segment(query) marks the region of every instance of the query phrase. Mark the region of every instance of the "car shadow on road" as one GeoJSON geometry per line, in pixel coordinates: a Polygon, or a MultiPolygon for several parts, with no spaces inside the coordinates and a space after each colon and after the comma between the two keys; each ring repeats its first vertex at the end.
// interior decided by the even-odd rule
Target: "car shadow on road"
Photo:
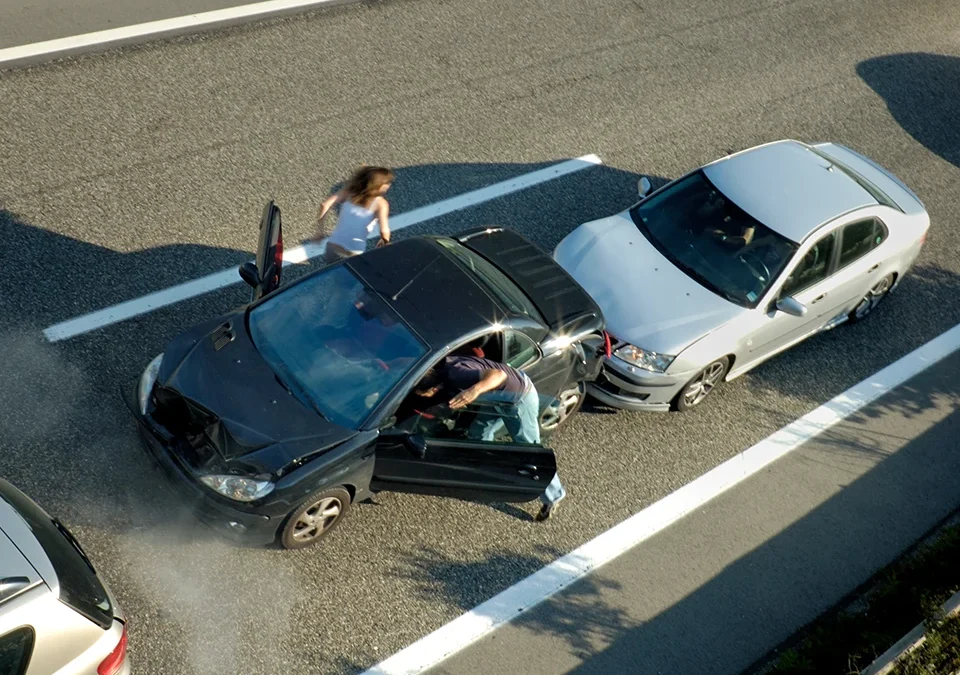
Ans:
{"type": "MultiPolygon", "coordinates": [[[[451,657],[438,670],[446,675],[457,675],[487,664],[505,672],[539,661],[547,673],[562,663],[563,672],[586,675],[628,672],[736,675],[764,660],[771,648],[788,646],[796,637],[796,629],[854,597],[849,593],[913,545],[919,532],[929,531],[960,506],[954,478],[960,470],[960,455],[951,450],[960,427],[960,386],[949,372],[937,372],[926,381],[922,395],[918,389],[898,389],[787,457],[759,476],[714,500],[707,506],[511,621],[513,628],[472,646],[470,658],[451,657]],[[885,427],[897,427],[903,410],[930,413],[930,423],[915,434],[872,436],[866,423],[882,420],[885,427]],[[831,470],[816,481],[810,507],[791,514],[775,507],[781,500],[809,492],[802,478],[811,464],[827,463],[831,470]],[[726,563],[732,539],[750,551],[726,563]],[[770,521],[759,522],[750,512],[770,511],[770,521]],[[821,481],[826,474],[838,482],[835,490],[821,481]],[[747,522],[740,522],[737,513],[747,513],[747,522]]],[[[516,582],[524,569],[544,575],[544,588],[564,573],[538,567],[539,558],[496,551],[487,560],[462,562],[429,551],[410,555],[400,574],[417,581],[423,597],[442,600],[495,619],[516,610],[504,601],[483,602],[502,588],[463,587],[462,579],[501,579],[506,569],[516,582]]],[[[860,655],[857,663],[838,663],[819,672],[860,672],[876,655],[860,655]]],[[[903,616],[902,633],[914,626],[918,617],[903,616]]]]}
{"type": "MultiPolygon", "coordinates": [[[[0,248],[0,295],[0,407],[4,412],[0,426],[0,472],[69,523],[115,533],[143,527],[169,529],[168,506],[173,502],[140,449],[135,426],[118,393],[121,386],[131,390],[142,367],[184,328],[248,301],[250,291],[239,282],[234,285],[63,342],[48,344],[40,332],[50,325],[235,266],[251,258],[251,251],[204,245],[175,243],[134,251],[120,251],[59,233],[42,221],[1,207],[14,201],[0,197],[0,238],[9,244],[0,248]]],[[[636,201],[638,175],[607,166],[584,165],[583,169],[488,202],[397,231],[397,239],[425,233],[451,234],[482,223],[514,227],[548,250],[579,223],[614,213],[636,201]]],[[[394,215],[553,166],[558,162],[526,164],[433,164],[395,168],[397,179],[390,196],[394,215]]],[[[311,233],[317,205],[283,205],[287,248],[311,233]]],[[[288,280],[317,268],[315,263],[287,267],[288,280]]],[[[250,249],[255,245],[260,213],[249,213],[250,249]]],[[[201,528],[190,535],[211,536],[201,528]]]]}
{"type": "Polygon", "coordinates": [[[955,166],[960,167],[960,101],[960,58],[930,53],[901,53],[872,58],[859,63],[856,68],[858,75],[885,101],[892,116],[910,135],[927,148],[955,166]]]}

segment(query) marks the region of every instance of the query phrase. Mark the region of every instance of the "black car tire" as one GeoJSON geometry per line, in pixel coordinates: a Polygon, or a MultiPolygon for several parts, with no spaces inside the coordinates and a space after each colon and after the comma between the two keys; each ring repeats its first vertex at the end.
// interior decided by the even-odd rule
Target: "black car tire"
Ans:
{"type": "Polygon", "coordinates": [[[586,397],[586,385],[582,382],[567,384],[559,394],[559,404],[562,408],[559,415],[555,414],[548,408],[541,412],[539,418],[541,437],[551,436],[567,425],[569,421],[581,408],[586,397]],[[559,419],[550,420],[551,416],[559,419]]]}
{"type": "Polygon", "coordinates": [[[302,549],[317,543],[340,523],[349,510],[351,503],[350,493],[341,486],[317,491],[308,497],[288,516],[280,533],[280,544],[287,549],[302,549]]]}
{"type": "Polygon", "coordinates": [[[729,367],[729,358],[725,356],[718,359],[711,363],[693,377],[678,393],[672,403],[672,407],[675,411],[684,412],[700,405],[724,379],[729,367]],[[702,391],[706,384],[707,390],[701,395],[695,395],[691,401],[691,395],[697,390],[702,391]]]}

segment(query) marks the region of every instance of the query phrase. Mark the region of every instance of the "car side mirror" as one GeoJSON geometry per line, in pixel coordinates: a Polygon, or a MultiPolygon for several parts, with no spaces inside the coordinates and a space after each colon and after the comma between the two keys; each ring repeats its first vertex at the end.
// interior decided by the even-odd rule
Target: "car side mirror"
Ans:
{"type": "Polygon", "coordinates": [[[427,444],[423,436],[414,434],[416,435],[409,435],[404,438],[404,445],[410,452],[414,456],[419,459],[424,459],[426,454],[427,444]]]}
{"type": "Polygon", "coordinates": [[[638,183],[638,192],[640,197],[644,197],[652,190],[652,185],[649,179],[645,176],[641,177],[638,183]]]}
{"type": "Polygon", "coordinates": [[[807,307],[792,297],[784,297],[776,301],[776,308],[780,311],[792,316],[799,317],[804,317],[807,311],[807,307]]]}
{"type": "Polygon", "coordinates": [[[240,265],[239,272],[240,277],[249,285],[254,288],[258,286],[260,281],[260,277],[258,269],[255,263],[251,261],[247,261],[240,265]]]}

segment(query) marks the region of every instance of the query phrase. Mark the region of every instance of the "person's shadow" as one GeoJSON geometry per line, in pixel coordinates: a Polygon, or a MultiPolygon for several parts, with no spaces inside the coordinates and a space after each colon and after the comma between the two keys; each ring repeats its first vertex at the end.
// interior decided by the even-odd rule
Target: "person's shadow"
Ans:
{"type": "Polygon", "coordinates": [[[960,58],[928,53],[903,53],[872,58],[857,64],[856,72],[885,102],[893,117],[910,135],[927,148],[955,166],[960,167],[960,58]]]}

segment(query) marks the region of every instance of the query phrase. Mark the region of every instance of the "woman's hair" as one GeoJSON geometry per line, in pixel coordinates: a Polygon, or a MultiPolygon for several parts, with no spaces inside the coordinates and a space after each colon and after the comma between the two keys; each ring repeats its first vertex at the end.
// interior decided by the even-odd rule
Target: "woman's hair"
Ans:
{"type": "Polygon", "coordinates": [[[345,188],[351,200],[363,206],[368,206],[373,199],[378,195],[382,185],[394,182],[395,174],[388,168],[376,166],[361,166],[347,182],[345,188]]]}

